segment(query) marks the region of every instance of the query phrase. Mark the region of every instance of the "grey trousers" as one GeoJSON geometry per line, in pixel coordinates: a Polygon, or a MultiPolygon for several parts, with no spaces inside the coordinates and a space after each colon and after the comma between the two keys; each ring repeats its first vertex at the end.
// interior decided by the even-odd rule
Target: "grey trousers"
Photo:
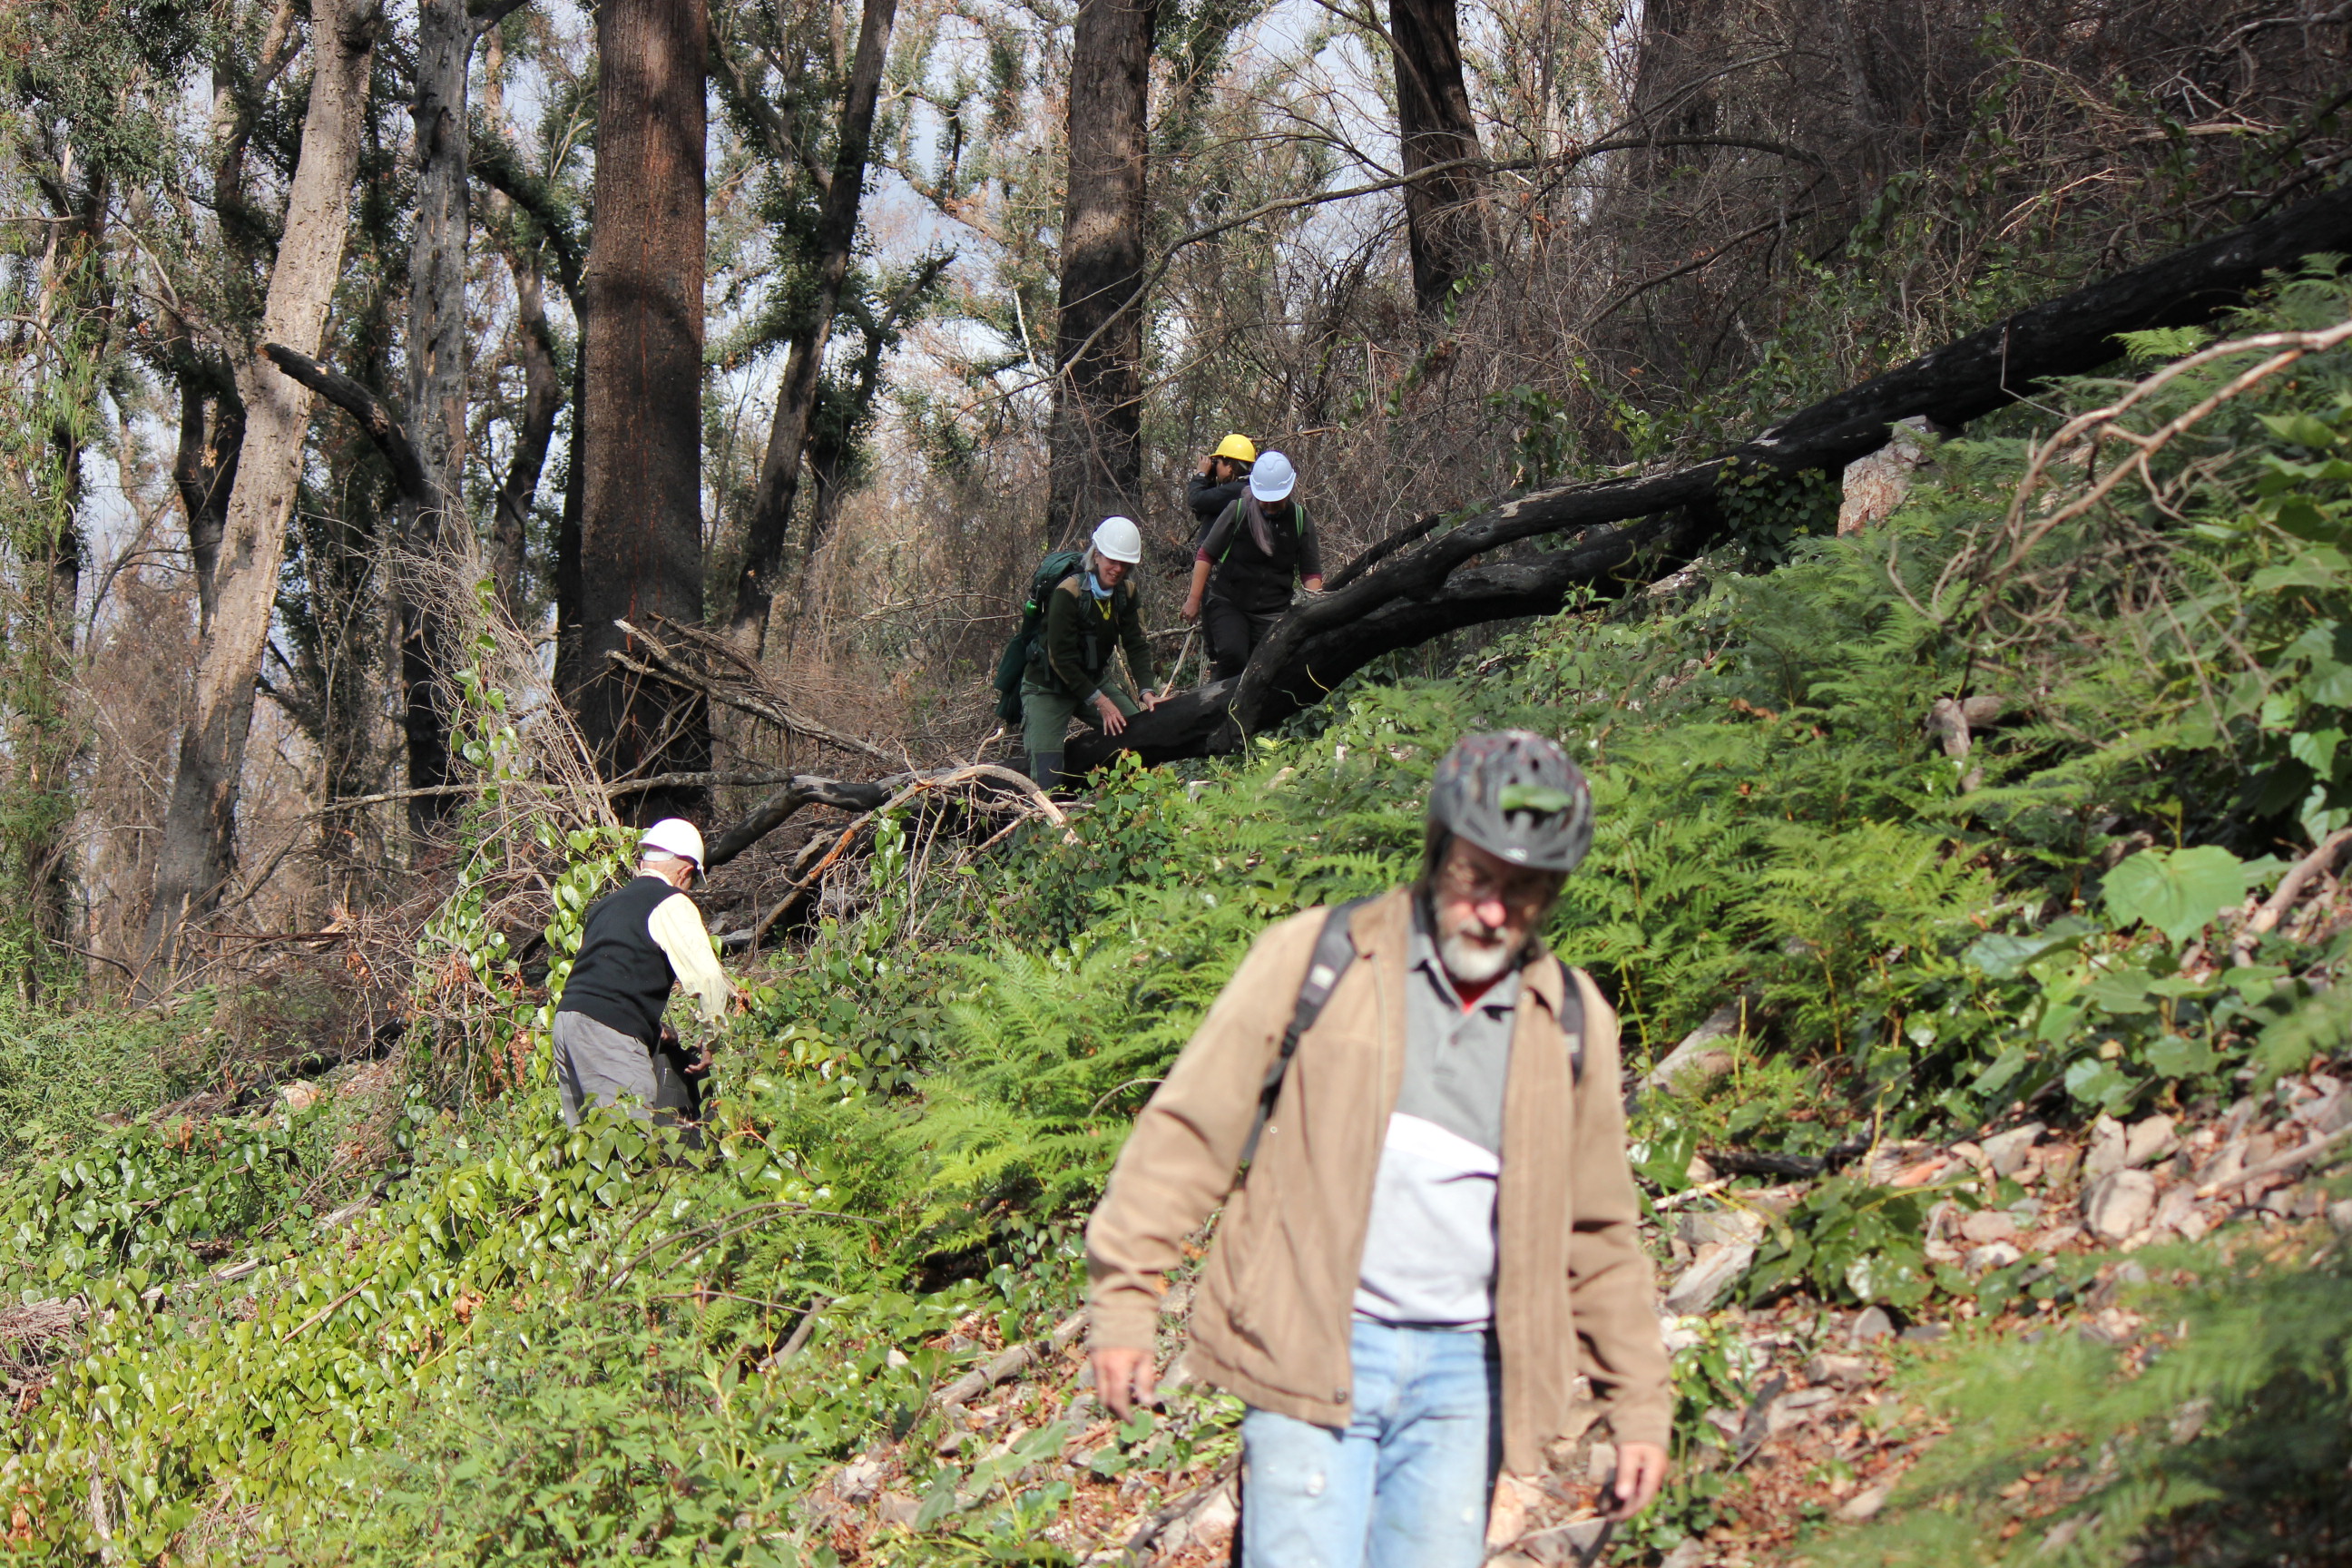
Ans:
{"type": "Polygon", "coordinates": [[[551,1030],[563,1119],[568,1126],[577,1126],[586,1104],[613,1105],[624,1095],[635,1097],[637,1104],[629,1108],[629,1114],[650,1122],[656,1085],[651,1053],[641,1041],[578,1012],[562,1011],[556,1014],[551,1030]]]}

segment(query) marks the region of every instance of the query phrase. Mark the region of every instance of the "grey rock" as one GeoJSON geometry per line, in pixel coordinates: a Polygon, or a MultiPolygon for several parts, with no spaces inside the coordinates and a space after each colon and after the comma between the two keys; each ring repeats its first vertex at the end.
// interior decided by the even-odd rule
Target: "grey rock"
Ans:
{"type": "Polygon", "coordinates": [[[2044,1131],[2043,1124],[2032,1122],[1984,1141],[1982,1146],[1986,1160],[1997,1176],[2013,1177],[2024,1165],[2027,1156],[2044,1131]]]}
{"type": "Polygon", "coordinates": [[[1851,1389],[1867,1386],[1874,1381],[1870,1363],[1863,1357],[1823,1352],[1813,1356],[1804,1364],[1803,1373],[1809,1383],[1851,1389]]]}
{"type": "Polygon", "coordinates": [[[1748,1269],[1758,1251],[1753,1244],[1723,1245],[1711,1244],[1700,1247],[1691,1267],[1685,1270],[1665,1295],[1665,1305],[1679,1315],[1701,1313],[1711,1308],[1726,1289],[1748,1269]]]}
{"type": "Polygon", "coordinates": [[[2343,1200],[2329,1205],[2326,1211],[2328,1222],[2338,1234],[2352,1235],[2352,1200],[2343,1200]]]}
{"type": "Polygon", "coordinates": [[[1887,1484],[1882,1483],[1866,1489],[1857,1493],[1838,1510],[1838,1518],[1850,1522],[1859,1522],[1873,1519],[1884,1507],[1892,1489],[1887,1484]]]}
{"type": "Polygon", "coordinates": [[[1706,1546],[1695,1537],[1686,1539],[1664,1556],[1660,1568],[1705,1568],[1706,1554],[1706,1546]]]}
{"type": "MultiPolygon", "coordinates": [[[[1601,1532],[1603,1521],[1594,1518],[1550,1527],[1526,1538],[1521,1544],[1528,1558],[1539,1564],[1578,1563],[1601,1532]]],[[[1696,1563],[1704,1563],[1704,1556],[1691,1560],[1696,1563]]]]}
{"type": "Polygon", "coordinates": [[[1849,1342],[1857,1344],[1865,1343],[1892,1337],[1895,1331],[1891,1316],[1882,1308],[1872,1305],[1858,1314],[1849,1331],[1849,1342]]]}
{"type": "Polygon", "coordinates": [[[1676,1222],[1675,1231],[1679,1238],[1696,1247],[1706,1245],[1733,1246],[1759,1242],[1764,1229],[1764,1220],[1759,1213],[1732,1209],[1685,1212],[1676,1222]]]}
{"type": "Polygon", "coordinates": [[[2119,1242],[2139,1231],[2149,1222],[2157,1199],[2157,1180],[2147,1172],[2126,1170],[2115,1173],[2095,1183],[2085,1194],[2084,1207],[2085,1222],[2094,1234],[2107,1241],[2119,1242]]]}
{"type": "Polygon", "coordinates": [[[2163,1193],[2154,1210],[2150,1224],[2154,1229],[2174,1231],[2194,1239],[2207,1227],[2198,1212],[2194,1190],[2185,1185],[2175,1185],[2163,1193]]]}
{"type": "Polygon", "coordinates": [[[1951,1331],[1948,1324],[1916,1324],[1904,1330],[1899,1337],[1903,1342],[1916,1343],[1932,1343],[1948,1337],[1951,1331]]]}
{"type": "Polygon", "coordinates": [[[1972,1273],[1981,1273],[2007,1267],[2021,1261],[2023,1255],[2016,1246],[2005,1241],[1996,1241],[1972,1249],[1966,1257],[1966,1268],[1972,1273]]]}
{"type": "Polygon", "coordinates": [[[1969,1214],[1959,1222],[1958,1235],[1969,1242],[1981,1244],[2008,1241],[2015,1236],[2020,1228],[2016,1216],[2005,1211],[1985,1210],[1969,1214]]]}
{"type": "Polygon", "coordinates": [[[887,1491],[881,1494],[876,1508],[877,1515],[883,1523],[912,1530],[920,1513],[920,1504],[917,1499],[903,1493],[887,1491]]]}
{"type": "Polygon", "coordinates": [[[2083,1173],[2085,1182],[2095,1182],[2126,1167],[2128,1150],[2128,1136],[2122,1123],[2103,1112],[2095,1120],[2090,1130],[2088,1152],[2084,1162],[2083,1173]]]}
{"type": "Polygon", "coordinates": [[[1671,1093],[1693,1090],[1730,1069],[1730,1059],[1722,1044],[1739,1035],[1748,998],[1742,997],[1722,1005],[1678,1044],[1637,1086],[1642,1090],[1663,1090],[1671,1093]],[[1706,1059],[1711,1056],[1723,1058],[1720,1064],[1706,1059]]]}
{"type": "Polygon", "coordinates": [[[1860,1356],[1841,1356],[1826,1350],[1804,1363],[1804,1381],[1843,1389],[1864,1389],[1878,1380],[1870,1373],[1870,1362],[1860,1356]]]}
{"type": "Polygon", "coordinates": [[[2125,1164],[2133,1168],[2146,1166],[2178,1149],[2174,1118],[2164,1115],[2152,1115],[2133,1125],[2128,1131],[2125,1164]]]}

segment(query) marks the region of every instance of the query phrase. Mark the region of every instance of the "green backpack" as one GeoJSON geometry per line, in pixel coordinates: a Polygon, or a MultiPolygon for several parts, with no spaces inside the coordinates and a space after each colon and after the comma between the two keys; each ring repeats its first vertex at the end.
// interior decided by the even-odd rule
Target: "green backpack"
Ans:
{"type": "Polygon", "coordinates": [[[1023,710],[1020,688],[1034,645],[1043,626],[1047,595],[1083,565],[1084,553],[1078,550],[1057,551],[1045,556],[1034,573],[1020,626],[1002,653],[992,685],[999,697],[995,710],[1001,721],[1009,726],[1022,723],[1023,710]]]}

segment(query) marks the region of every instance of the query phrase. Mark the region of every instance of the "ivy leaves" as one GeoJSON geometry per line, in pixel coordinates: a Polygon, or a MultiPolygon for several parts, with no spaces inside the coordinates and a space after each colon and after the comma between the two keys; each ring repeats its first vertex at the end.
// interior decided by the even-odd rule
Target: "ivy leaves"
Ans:
{"type": "Polygon", "coordinates": [[[2234,854],[2217,846],[2203,846],[2173,851],[2147,849],[2121,861],[2105,878],[2102,897],[2107,910],[2122,927],[2143,921],[2178,945],[2212,921],[2218,910],[2242,903],[2249,889],[2248,868],[2234,854]]]}

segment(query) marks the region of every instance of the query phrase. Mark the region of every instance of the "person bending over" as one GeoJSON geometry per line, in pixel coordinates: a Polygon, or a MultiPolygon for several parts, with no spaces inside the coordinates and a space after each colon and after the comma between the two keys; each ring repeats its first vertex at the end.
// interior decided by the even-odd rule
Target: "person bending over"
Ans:
{"type": "MultiPolygon", "coordinates": [[[[667,1053],[663,1017],[674,984],[690,993],[704,1021],[714,1024],[741,997],[721,970],[698,907],[685,891],[701,873],[705,851],[699,830],[680,817],[655,823],[639,839],[637,876],[592,904],[584,916],[581,946],[554,1015],[552,1033],[562,1113],[567,1125],[577,1126],[586,1105],[634,1100],[631,1114],[652,1121],[656,1112],[694,1111],[699,1100],[687,1081],[698,1068],[682,1062],[670,1034],[667,1053]]],[[[698,1068],[708,1070],[707,1049],[698,1068]]]]}
{"type": "Polygon", "coordinates": [[[1114,737],[1123,731],[1129,718],[1157,706],[1150,654],[1131,576],[1143,551],[1140,531],[1132,520],[1114,515],[1097,527],[1081,567],[1064,579],[1047,596],[1044,630],[1035,642],[1021,686],[1024,739],[1031,777],[1044,789],[1060,784],[1066,736],[1074,716],[1114,737]],[[1118,677],[1113,660],[1123,647],[1134,689],[1118,677]]]}

